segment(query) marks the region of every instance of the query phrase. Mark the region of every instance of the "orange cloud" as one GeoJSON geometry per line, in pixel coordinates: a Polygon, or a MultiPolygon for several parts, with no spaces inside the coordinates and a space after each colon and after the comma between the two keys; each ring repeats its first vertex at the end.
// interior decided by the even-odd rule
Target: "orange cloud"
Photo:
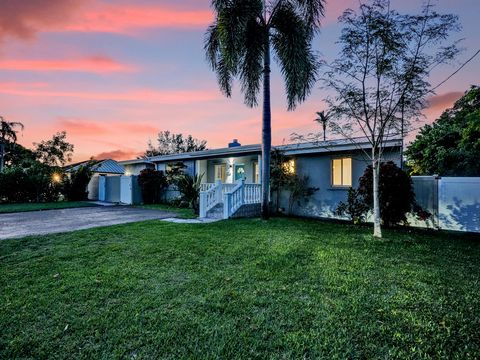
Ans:
{"type": "Polygon", "coordinates": [[[133,66],[122,64],[107,56],[99,55],[78,59],[52,60],[0,60],[0,70],[21,71],[61,71],[84,72],[99,73],[122,72],[129,72],[134,70],[133,66]]]}
{"type": "Polygon", "coordinates": [[[142,153],[137,151],[131,150],[122,150],[118,149],[116,150],[108,151],[100,153],[94,156],[95,159],[101,160],[105,159],[124,160],[133,159],[142,154],[142,153]]]}
{"type": "Polygon", "coordinates": [[[9,82],[5,83],[0,83],[0,93],[13,95],[35,97],[80,98],[78,99],[99,100],[124,101],[153,103],[162,104],[187,104],[213,101],[222,97],[217,90],[164,90],[144,89],[113,92],[77,91],[72,91],[50,90],[46,88],[39,89],[38,86],[31,86],[27,83],[22,83],[9,82]]]}

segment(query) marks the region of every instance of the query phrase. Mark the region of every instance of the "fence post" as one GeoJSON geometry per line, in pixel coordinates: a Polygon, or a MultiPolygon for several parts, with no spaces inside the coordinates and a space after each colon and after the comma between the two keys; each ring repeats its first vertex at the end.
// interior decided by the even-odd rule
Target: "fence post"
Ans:
{"type": "Polygon", "coordinates": [[[203,190],[200,194],[199,214],[200,218],[205,218],[206,216],[206,194],[203,190]]]}

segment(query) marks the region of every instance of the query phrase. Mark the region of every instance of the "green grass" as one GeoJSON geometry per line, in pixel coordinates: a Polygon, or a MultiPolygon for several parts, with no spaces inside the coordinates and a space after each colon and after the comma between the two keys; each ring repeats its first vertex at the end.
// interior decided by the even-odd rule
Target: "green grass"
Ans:
{"type": "Polygon", "coordinates": [[[0,204],[0,213],[25,212],[29,211],[48,210],[57,209],[74,208],[91,206],[95,206],[97,205],[88,202],[80,201],[74,201],[70,202],[64,201],[58,201],[60,202],[38,203],[24,203],[4,204],[0,204]]]}
{"type": "Polygon", "coordinates": [[[259,220],[241,220],[204,224],[178,224],[153,221],[86,230],[64,234],[0,241],[0,358],[151,359],[215,359],[391,359],[479,359],[480,353],[480,242],[477,236],[399,231],[386,231],[384,240],[373,239],[370,235],[372,229],[297,219],[273,219],[267,222],[259,220]]]}
{"type": "Polygon", "coordinates": [[[139,207],[147,209],[160,210],[162,210],[170,212],[177,214],[177,217],[185,219],[191,219],[199,217],[194,213],[193,209],[187,208],[182,208],[176,207],[166,204],[150,204],[148,205],[142,205],[137,207],[139,207]]]}

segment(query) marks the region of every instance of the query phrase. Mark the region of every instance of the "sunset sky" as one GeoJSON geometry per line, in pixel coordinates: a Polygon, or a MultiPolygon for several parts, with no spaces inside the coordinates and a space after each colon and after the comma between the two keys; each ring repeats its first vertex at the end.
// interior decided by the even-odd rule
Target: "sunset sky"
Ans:
{"type": "MultiPolygon", "coordinates": [[[[189,134],[208,141],[208,147],[223,147],[234,137],[243,144],[260,143],[261,108],[246,108],[237,87],[232,99],[224,98],[218,89],[215,74],[210,71],[203,52],[204,31],[213,18],[209,0],[7,0],[0,0],[0,114],[10,121],[21,121],[26,129],[19,135],[19,142],[25,146],[48,138],[58,131],[66,130],[70,141],[75,145],[75,162],[90,157],[124,159],[133,158],[145,150],[149,139],[155,140],[158,131],[167,130],[189,134]]],[[[308,100],[293,112],[287,112],[283,86],[278,70],[275,66],[272,75],[272,127],[274,143],[288,141],[292,132],[305,133],[320,129],[313,122],[315,111],[322,110],[326,91],[316,88],[308,100]]],[[[454,38],[465,38],[463,46],[466,50],[459,56],[457,65],[437,69],[429,80],[434,85],[441,81],[480,47],[478,20],[480,0],[439,0],[437,10],[457,14],[464,28],[454,38]]],[[[480,57],[476,57],[456,76],[438,90],[425,114],[429,122],[458,98],[472,84],[480,82],[480,57]]],[[[325,60],[332,60],[338,52],[337,41],[340,29],[336,19],[346,7],[358,7],[358,0],[331,0],[327,6],[321,34],[315,38],[314,47],[325,60]]],[[[393,6],[402,12],[419,12],[420,0],[393,0],[393,6]]]]}

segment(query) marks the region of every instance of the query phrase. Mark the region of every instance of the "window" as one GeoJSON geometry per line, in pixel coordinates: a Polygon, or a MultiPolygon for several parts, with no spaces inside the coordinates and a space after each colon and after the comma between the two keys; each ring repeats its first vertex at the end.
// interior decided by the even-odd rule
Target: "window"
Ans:
{"type": "Polygon", "coordinates": [[[342,187],[348,187],[352,186],[352,158],[338,158],[332,160],[332,185],[342,187]]]}
{"type": "Polygon", "coordinates": [[[214,165],[215,169],[215,181],[219,180],[223,183],[225,182],[226,178],[226,164],[224,164],[214,165]]]}
{"type": "Polygon", "coordinates": [[[292,158],[291,160],[285,161],[282,165],[283,171],[287,174],[291,175],[295,173],[295,162],[292,158]]]}

